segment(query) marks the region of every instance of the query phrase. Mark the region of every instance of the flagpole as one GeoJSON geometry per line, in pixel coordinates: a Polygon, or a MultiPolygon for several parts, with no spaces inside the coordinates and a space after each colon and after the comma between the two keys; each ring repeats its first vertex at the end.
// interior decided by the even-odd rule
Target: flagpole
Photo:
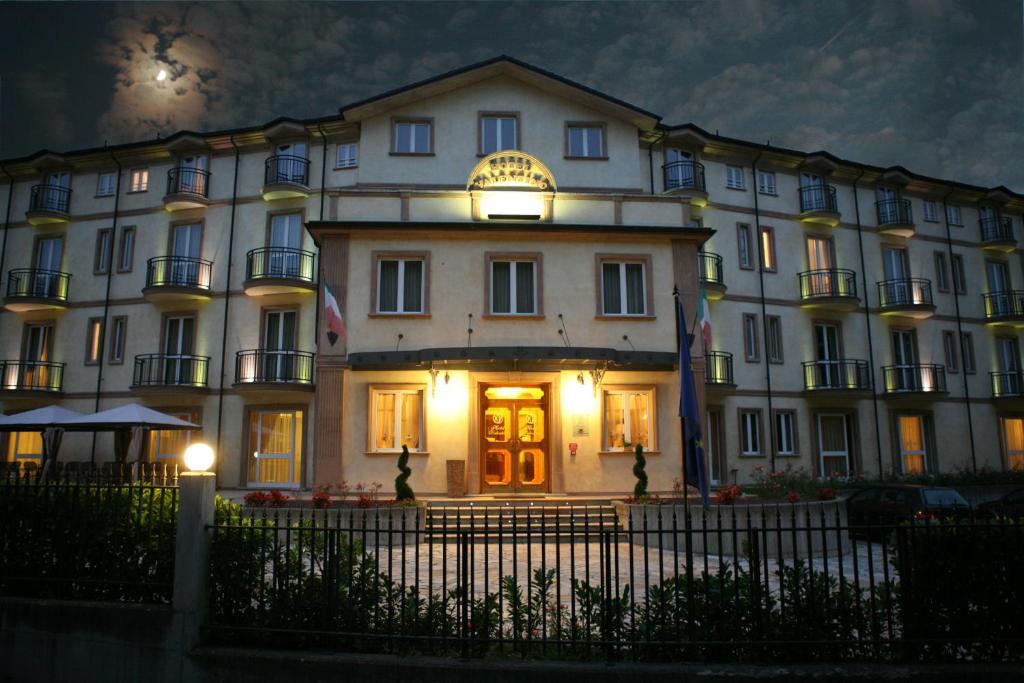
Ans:
{"type": "MultiPolygon", "coordinates": [[[[681,454],[681,468],[683,479],[683,483],[684,505],[688,495],[688,480],[686,468],[687,445],[685,431],[685,418],[680,414],[679,419],[681,454]]],[[[682,341],[680,337],[680,318],[679,293],[678,286],[674,285],[673,290],[675,318],[675,329],[677,356],[682,341]]],[[[679,367],[679,373],[683,373],[683,368],[679,367]]],[[[676,384],[682,385],[681,381],[676,384]]]]}

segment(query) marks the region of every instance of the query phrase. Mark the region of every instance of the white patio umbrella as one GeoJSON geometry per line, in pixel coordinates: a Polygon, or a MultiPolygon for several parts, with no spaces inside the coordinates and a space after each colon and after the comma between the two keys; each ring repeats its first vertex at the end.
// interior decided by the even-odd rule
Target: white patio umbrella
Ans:
{"type": "Polygon", "coordinates": [[[135,460],[140,460],[143,431],[148,429],[169,430],[199,430],[200,426],[138,404],[128,404],[89,415],[84,415],[67,422],[65,428],[72,431],[115,431],[115,454],[118,462],[127,462],[130,454],[135,460]]]}
{"type": "Polygon", "coordinates": [[[80,418],[82,414],[56,405],[52,405],[12,415],[0,416],[0,431],[12,432],[19,431],[29,432],[34,431],[41,432],[43,444],[43,473],[45,478],[51,467],[50,463],[57,461],[58,453],[64,430],[70,421],[80,418]]]}

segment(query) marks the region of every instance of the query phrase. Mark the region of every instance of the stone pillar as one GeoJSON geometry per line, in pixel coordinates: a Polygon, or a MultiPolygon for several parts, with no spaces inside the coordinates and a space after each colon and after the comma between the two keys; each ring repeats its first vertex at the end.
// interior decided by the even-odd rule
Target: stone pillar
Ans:
{"type": "MultiPolygon", "coordinates": [[[[315,407],[313,486],[337,482],[342,479],[342,441],[344,374],[347,367],[347,335],[338,337],[331,343],[323,311],[317,311],[320,321],[317,348],[315,407]]],[[[347,329],[350,322],[347,318],[348,272],[350,243],[348,234],[326,234],[321,238],[320,251],[320,288],[328,287],[337,304],[347,329]]],[[[327,301],[321,290],[321,302],[327,301]]]]}
{"type": "MultiPolygon", "coordinates": [[[[699,242],[694,239],[674,239],[672,243],[674,284],[678,288],[680,297],[687,319],[685,323],[686,330],[689,331],[695,319],[700,285],[699,281],[698,264],[699,242]]],[[[706,410],[706,386],[704,381],[705,363],[702,335],[699,330],[694,327],[693,342],[690,349],[702,433],[706,428],[707,423],[706,410]]]]}
{"type": "Polygon", "coordinates": [[[184,472],[179,477],[179,508],[175,547],[175,567],[172,606],[182,625],[182,645],[186,653],[199,644],[201,628],[208,608],[207,592],[207,578],[209,574],[209,557],[210,535],[208,527],[214,523],[216,484],[216,475],[211,472],[184,472]]]}

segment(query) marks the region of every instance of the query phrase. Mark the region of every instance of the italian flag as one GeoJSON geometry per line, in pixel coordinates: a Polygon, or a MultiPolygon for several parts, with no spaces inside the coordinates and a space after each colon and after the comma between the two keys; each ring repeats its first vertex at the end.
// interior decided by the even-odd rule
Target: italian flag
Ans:
{"type": "Polygon", "coordinates": [[[702,286],[699,291],[698,312],[698,319],[704,344],[704,349],[705,353],[712,351],[712,327],[709,304],[705,290],[702,286]]]}
{"type": "Polygon", "coordinates": [[[324,309],[327,328],[327,339],[333,347],[339,338],[344,339],[346,336],[346,330],[341,312],[336,299],[330,289],[325,282],[324,287],[324,309]]]}

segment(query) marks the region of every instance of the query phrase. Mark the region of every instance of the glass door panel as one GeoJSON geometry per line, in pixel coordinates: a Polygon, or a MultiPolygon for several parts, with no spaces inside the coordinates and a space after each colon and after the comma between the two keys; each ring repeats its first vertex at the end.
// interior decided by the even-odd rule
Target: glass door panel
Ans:
{"type": "Polygon", "coordinates": [[[55,238],[41,238],[36,244],[36,255],[35,266],[40,272],[35,273],[31,283],[31,295],[39,297],[51,297],[67,293],[58,291],[59,276],[57,274],[61,269],[62,262],[63,238],[57,237],[55,238]]]}
{"type": "Polygon", "coordinates": [[[249,440],[252,456],[249,462],[249,483],[267,486],[287,487],[297,485],[301,468],[302,413],[298,411],[260,411],[251,413],[249,440]]]}
{"type": "Polygon", "coordinates": [[[271,249],[268,275],[283,277],[296,277],[300,275],[299,254],[290,250],[300,250],[302,241],[301,226],[301,215],[297,214],[275,215],[271,221],[270,243],[271,249]]]}
{"type": "Polygon", "coordinates": [[[545,392],[537,387],[490,387],[482,394],[481,465],[484,492],[523,492],[530,491],[545,492],[547,488],[548,455],[545,392]]]}

